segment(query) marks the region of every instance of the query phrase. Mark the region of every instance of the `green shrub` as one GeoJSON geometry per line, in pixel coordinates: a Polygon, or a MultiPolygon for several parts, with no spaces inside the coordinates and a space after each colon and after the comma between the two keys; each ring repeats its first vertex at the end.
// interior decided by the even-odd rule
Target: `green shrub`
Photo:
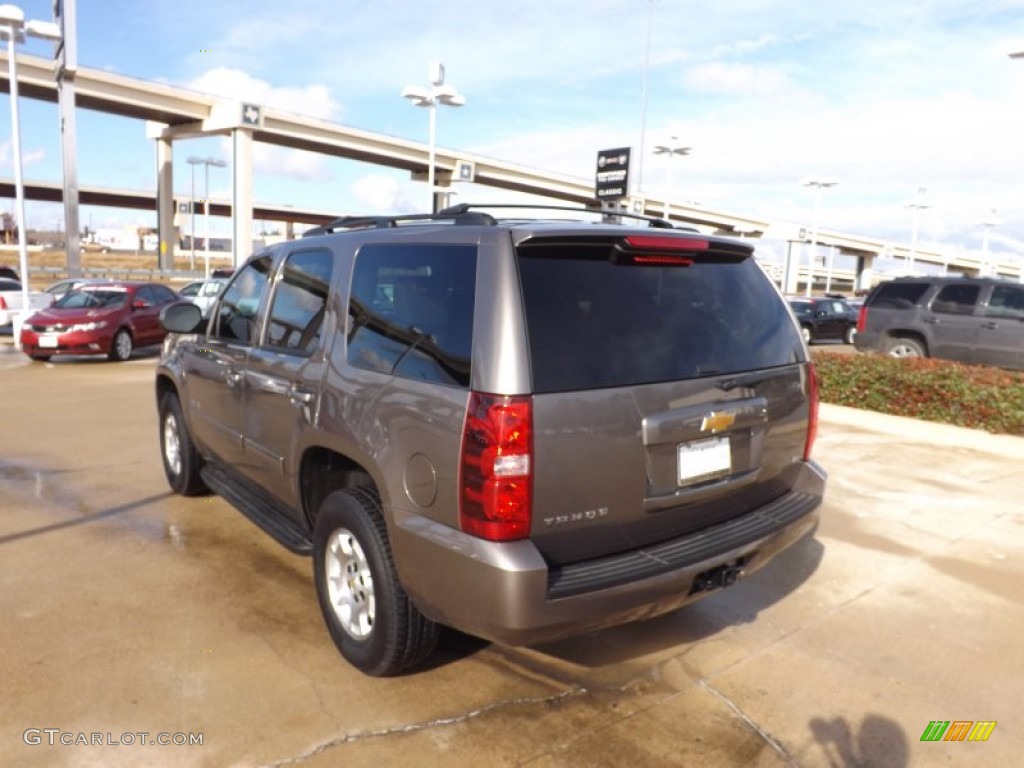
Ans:
{"type": "Polygon", "coordinates": [[[986,430],[990,432],[1024,436],[1024,374],[981,366],[970,366],[936,359],[896,359],[876,354],[846,354],[817,349],[812,352],[819,378],[821,401],[896,415],[986,430]]]}

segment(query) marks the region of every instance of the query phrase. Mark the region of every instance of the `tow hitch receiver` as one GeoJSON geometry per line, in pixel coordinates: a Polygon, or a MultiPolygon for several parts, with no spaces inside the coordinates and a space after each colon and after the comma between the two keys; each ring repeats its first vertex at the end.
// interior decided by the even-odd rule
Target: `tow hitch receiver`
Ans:
{"type": "Polygon", "coordinates": [[[689,594],[691,595],[730,586],[745,575],[744,568],[751,558],[746,557],[731,563],[727,563],[697,574],[694,579],[689,594]]]}

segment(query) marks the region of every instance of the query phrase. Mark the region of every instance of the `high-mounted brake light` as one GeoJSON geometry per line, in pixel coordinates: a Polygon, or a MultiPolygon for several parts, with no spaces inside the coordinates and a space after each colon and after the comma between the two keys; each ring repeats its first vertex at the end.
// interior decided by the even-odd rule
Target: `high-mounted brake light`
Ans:
{"type": "Polygon", "coordinates": [[[694,262],[693,259],[689,259],[679,255],[665,254],[667,255],[636,255],[631,258],[635,264],[649,265],[691,266],[694,262]]]}
{"type": "Polygon", "coordinates": [[[472,392],[469,399],[463,433],[460,466],[460,525],[466,533],[493,541],[506,541],[526,538],[529,534],[532,516],[532,402],[529,396],[502,396],[472,392]]]}
{"type": "Polygon", "coordinates": [[[818,428],[819,396],[818,378],[813,363],[807,363],[808,380],[807,384],[808,406],[808,421],[803,458],[805,462],[810,459],[814,443],[816,439],[818,428]]]}
{"type": "Polygon", "coordinates": [[[624,238],[626,244],[631,248],[649,250],[694,251],[701,251],[708,250],[710,245],[707,240],[688,238],[645,235],[629,235],[624,238]]]}

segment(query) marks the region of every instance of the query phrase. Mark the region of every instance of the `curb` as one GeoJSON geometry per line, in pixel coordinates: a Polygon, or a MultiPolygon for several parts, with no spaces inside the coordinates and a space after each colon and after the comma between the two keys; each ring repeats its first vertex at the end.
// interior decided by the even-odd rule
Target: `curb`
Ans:
{"type": "Polygon", "coordinates": [[[821,403],[819,414],[822,421],[837,425],[864,429],[916,442],[921,442],[936,446],[943,446],[968,449],[1007,458],[1016,458],[1024,461],[1024,437],[989,433],[982,430],[909,418],[825,403],[821,403]]]}

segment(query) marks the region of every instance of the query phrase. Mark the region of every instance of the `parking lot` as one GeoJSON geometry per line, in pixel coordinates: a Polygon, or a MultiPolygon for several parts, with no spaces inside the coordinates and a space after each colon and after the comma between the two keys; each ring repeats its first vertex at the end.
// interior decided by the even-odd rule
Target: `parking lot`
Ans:
{"type": "Polygon", "coordinates": [[[31,365],[6,341],[0,344],[0,596],[3,603],[0,765],[69,766],[454,766],[1018,766],[1024,753],[1024,596],[1024,441],[824,405],[815,457],[831,473],[820,530],[749,579],[668,616],[534,648],[506,648],[451,633],[427,668],[393,679],[369,679],[344,664],[319,619],[309,561],[286,552],[218,497],[184,499],[168,492],[159,460],[151,353],[119,365],[95,359],[31,365]],[[920,741],[931,721],[995,721],[988,741],[920,741]]]}

